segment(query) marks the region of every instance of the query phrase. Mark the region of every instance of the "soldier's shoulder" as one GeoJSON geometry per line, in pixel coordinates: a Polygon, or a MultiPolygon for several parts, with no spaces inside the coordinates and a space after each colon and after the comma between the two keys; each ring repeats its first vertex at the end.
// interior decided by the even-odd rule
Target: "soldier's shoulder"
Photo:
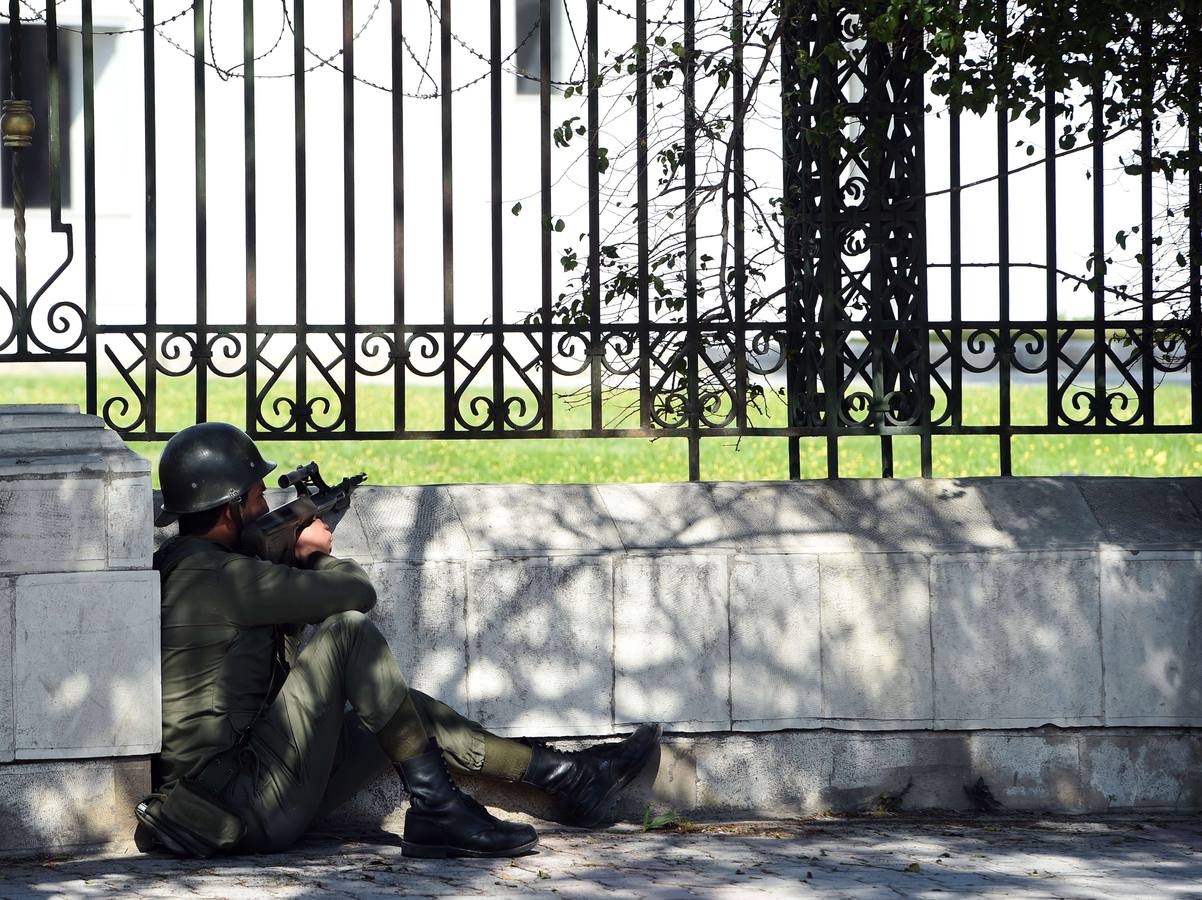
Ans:
{"type": "Polygon", "coordinates": [[[153,567],[161,572],[169,573],[177,569],[218,569],[223,567],[229,558],[236,558],[241,556],[216,542],[192,536],[182,536],[173,538],[161,546],[154,556],[153,567]]]}

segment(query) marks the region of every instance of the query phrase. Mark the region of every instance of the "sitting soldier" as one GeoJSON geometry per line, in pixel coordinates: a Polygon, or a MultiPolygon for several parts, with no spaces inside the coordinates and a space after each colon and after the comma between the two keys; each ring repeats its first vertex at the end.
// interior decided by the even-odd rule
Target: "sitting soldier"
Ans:
{"type": "Polygon", "coordinates": [[[217,850],[272,851],[288,847],[320,816],[346,800],[389,765],[395,766],[410,800],[401,841],[405,856],[511,856],[531,851],[539,840],[533,827],[499,820],[453,784],[448,768],[536,786],[559,800],[563,822],[591,828],[603,820],[609,802],[645,766],[659,741],[660,726],[643,725],[624,741],[568,752],[493,735],[444,704],[407,686],[385,639],[366,615],[377,598],[366,572],[352,560],[331,556],[331,530],[319,519],[299,532],[292,566],[263,561],[238,551],[243,527],[267,511],[263,478],[274,469],[244,432],[225,423],[204,423],[184,429],[168,442],[158,463],[164,511],[179,518],[179,535],[163,545],[153,559],[162,583],[162,750],[155,772],[161,816],[142,803],[140,846],[157,843],[179,854],[217,850]],[[317,626],[304,650],[286,661],[285,638],[306,624],[317,626]],[[203,810],[214,807],[228,816],[209,826],[203,810]]]}

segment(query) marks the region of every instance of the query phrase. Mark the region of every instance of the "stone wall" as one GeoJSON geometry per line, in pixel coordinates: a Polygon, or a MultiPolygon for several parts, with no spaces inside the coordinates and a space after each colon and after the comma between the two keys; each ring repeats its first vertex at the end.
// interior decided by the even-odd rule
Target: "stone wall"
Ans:
{"type": "Polygon", "coordinates": [[[149,570],[152,541],[149,463],[132,452],[94,416],[81,415],[73,405],[0,406],[0,851],[61,848],[125,839],[131,834],[133,802],[149,790],[149,756],[160,747],[159,590],[157,574],[149,570]]]}
{"type": "MultiPolygon", "coordinates": [[[[1074,811],[1202,807],[1202,676],[1199,590],[1202,586],[1202,483],[1167,479],[1018,478],[617,485],[364,487],[335,529],[335,552],[364,563],[379,591],[374,617],[412,682],[501,733],[571,740],[620,734],[640,721],[659,720],[668,730],[660,761],[626,796],[622,813],[637,816],[647,802],[688,813],[787,814],[863,808],[910,785],[904,807],[966,807],[965,786],[982,777],[1006,807],[1074,811]]],[[[148,789],[148,759],[159,740],[158,585],[153,571],[149,468],[96,420],[67,407],[0,407],[0,851],[70,847],[128,837],[133,801],[148,789]]],[[[360,794],[338,819],[396,823],[396,779],[383,779],[360,794]]],[[[475,783],[470,787],[501,808],[547,814],[532,794],[475,783]]]]}
{"type": "MultiPolygon", "coordinates": [[[[1202,660],[1202,516],[1202,482],[1165,479],[1017,478],[725,484],[367,487],[335,531],[335,551],[366,564],[381,595],[373,614],[414,685],[447,700],[502,734],[543,736],[610,735],[643,720],[661,720],[670,732],[655,780],[645,777],[626,798],[623,814],[637,816],[647,802],[695,814],[793,814],[870,808],[878,796],[910,787],[904,808],[972,808],[966,787],[981,777],[1006,808],[1088,812],[1131,808],[1196,809],[1202,806],[1202,660]]],[[[378,781],[337,818],[398,825],[395,779],[378,781]]],[[[546,814],[537,795],[479,782],[472,788],[501,808],[546,814]]]]}
{"type": "Polygon", "coordinates": [[[415,686],[449,700],[500,733],[540,735],[609,734],[651,719],[678,733],[824,728],[865,730],[1131,726],[1195,727],[1202,724],[1202,522],[1192,498],[1202,499],[1202,485],[1190,480],[1151,479],[993,479],[570,486],[495,485],[363,488],[335,533],[335,551],[367,565],[381,595],[374,615],[415,686]]]}

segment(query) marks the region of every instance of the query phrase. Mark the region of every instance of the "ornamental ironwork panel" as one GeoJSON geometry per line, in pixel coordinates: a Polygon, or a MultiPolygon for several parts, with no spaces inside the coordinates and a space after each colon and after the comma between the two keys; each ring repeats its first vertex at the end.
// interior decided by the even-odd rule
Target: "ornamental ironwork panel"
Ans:
{"type": "MultiPolygon", "coordinates": [[[[882,460],[887,475],[892,470],[890,429],[926,425],[930,409],[927,367],[925,268],[925,191],[923,141],[923,75],[914,62],[921,49],[921,35],[909,32],[890,45],[867,39],[861,17],[850,9],[815,1],[797,4],[783,35],[784,214],[786,223],[785,277],[790,340],[789,359],[793,424],[826,430],[831,439],[827,460],[832,474],[838,474],[836,437],[842,430],[870,428],[882,435],[882,460]],[[821,50],[836,40],[847,52],[837,63],[825,57],[821,50]],[[798,60],[810,63],[802,73],[798,60]]],[[[924,461],[930,457],[924,430],[924,461]]]]}

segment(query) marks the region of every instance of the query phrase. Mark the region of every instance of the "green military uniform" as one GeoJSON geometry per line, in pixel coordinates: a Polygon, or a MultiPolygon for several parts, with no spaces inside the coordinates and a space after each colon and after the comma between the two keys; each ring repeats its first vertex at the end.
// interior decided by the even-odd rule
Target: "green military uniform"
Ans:
{"type": "Polygon", "coordinates": [[[365,571],[353,561],[315,553],[308,570],[267,562],[232,551],[213,541],[191,536],[172,539],[155,554],[154,565],[162,577],[162,749],[155,775],[160,790],[169,790],[183,776],[197,773],[213,755],[234,745],[239,731],[250,727],[245,764],[224,797],[247,827],[239,849],[272,850],[292,844],[316,816],[337,806],[392,763],[375,737],[409,695],[427,733],[435,738],[452,769],[478,772],[484,760],[486,731],[438,701],[408,688],[383,637],[363,614],[375,605],[376,593],[365,571]],[[288,671],[278,650],[281,626],[319,625],[288,671]]]}

